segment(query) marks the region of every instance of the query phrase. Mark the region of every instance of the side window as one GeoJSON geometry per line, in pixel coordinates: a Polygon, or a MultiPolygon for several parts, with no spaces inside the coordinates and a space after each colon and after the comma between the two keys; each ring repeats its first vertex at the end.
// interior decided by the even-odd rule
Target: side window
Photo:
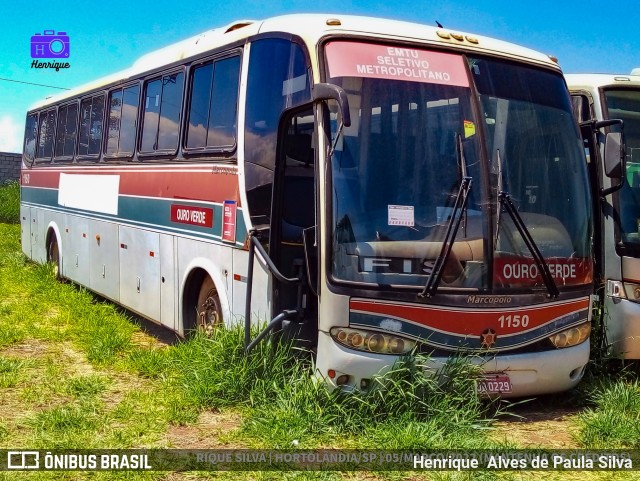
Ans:
{"type": "Polygon", "coordinates": [[[68,105],[61,106],[58,110],[58,120],[56,132],[55,155],[56,158],[66,157],[69,158],[74,155],[76,141],[77,127],[77,119],[78,107],[76,102],[68,105]]]}
{"type": "Polygon", "coordinates": [[[109,113],[107,129],[107,141],[105,151],[105,155],[112,155],[117,154],[118,150],[122,108],[122,89],[117,89],[119,90],[112,91],[109,97],[109,113]]]}
{"type": "Polygon", "coordinates": [[[575,94],[571,96],[573,113],[578,123],[587,121],[591,119],[591,114],[590,110],[589,101],[587,97],[584,95],[575,94]]]}
{"type": "MultiPolygon", "coordinates": [[[[592,117],[589,98],[586,95],[575,94],[571,95],[572,107],[572,111],[575,118],[578,123],[586,122],[592,119],[592,117]]],[[[592,140],[588,137],[583,139],[583,146],[587,163],[591,163],[591,154],[592,140]]]]}
{"type": "Polygon", "coordinates": [[[101,93],[101,95],[88,98],[82,100],[80,110],[80,122],[78,148],[78,156],[99,156],[102,142],[102,134],[104,107],[104,97],[101,93]]]}
{"type": "Polygon", "coordinates": [[[136,132],[139,104],[139,97],[140,89],[139,84],[131,87],[125,88],[123,92],[121,122],[120,130],[119,153],[123,155],[133,155],[135,148],[136,132]]]}
{"type": "Polygon", "coordinates": [[[36,159],[40,161],[50,161],[53,153],[53,146],[55,123],[56,113],[55,109],[53,109],[41,113],[39,119],[39,128],[37,148],[36,159]]]}
{"type": "Polygon", "coordinates": [[[25,133],[24,150],[23,154],[26,162],[27,160],[30,164],[35,159],[36,149],[37,130],[38,124],[38,114],[31,114],[27,116],[25,128],[25,133]]]}
{"type": "Polygon", "coordinates": [[[160,101],[162,89],[162,80],[158,79],[147,83],[145,91],[145,98],[143,124],[141,144],[140,150],[143,152],[151,152],[157,149],[157,142],[156,144],[160,109],[160,101]]]}
{"type": "Polygon", "coordinates": [[[278,125],[282,112],[286,109],[300,105],[310,100],[310,85],[305,52],[299,44],[283,39],[264,39],[251,43],[248,75],[245,130],[245,171],[246,187],[250,214],[256,224],[268,223],[270,219],[272,185],[275,165],[278,125]]]}
{"type": "Polygon", "coordinates": [[[164,75],[160,78],[148,81],[146,85],[142,135],[140,151],[144,153],[158,152],[163,153],[172,153],[176,151],[178,142],[184,78],[183,72],[164,75]]]}
{"type": "Polygon", "coordinates": [[[135,146],[136,131],[139,97],[139,85],[129,87],[112,91],[109,97],[109,109],[107,143],[105,149],[105,155],[112,157],[132,157],[135,146]]]}
{"type": "Polygon", "coordinates": [[[235,56],[213,62],[209,62],[194,68],[191,78],[191,96],[189,108],[189,116],[187,136],[185,144],[186,149],[222,149],[229,150],[235,147],[236,137],[237,109],[240,66],[240,56],[235,56]]]}

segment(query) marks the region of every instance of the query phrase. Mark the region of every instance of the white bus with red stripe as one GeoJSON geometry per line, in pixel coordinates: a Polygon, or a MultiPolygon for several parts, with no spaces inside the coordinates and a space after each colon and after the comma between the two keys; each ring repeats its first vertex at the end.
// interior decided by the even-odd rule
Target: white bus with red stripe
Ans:
{"type": "MultiPolygon", "coordinates": [[[[183,335],[199,327],[207,332],[221,324],[269,322],[269,328],[300,339],[315,355],[318,374],[334,387],[367,389],[372,377],[412,350],[430,355],[434,368],[454,354],[465,353],[487,373],[478,390],[511,397],[567,390],[580,381],[588,361],[592,275],[590,196],[583,151],[565,84],[558,66],[545,55],[501,41],[440,28],[374,18],[319,15],[292,15],[260,21],[240,21],[142,57],[130,69],[37,104],[27,113],[21,203],[23,251],[34,260],[54,262],[59,274],[183,335]]],[[[248,350],[264,336],[246,340],[248,350]]]]}
{"type": "Polygon", "coordinates": [[[624,359],[640,359],[640,69],[636,69],[630,74],[570,74],[565,76],[572,96],[576,116],[580,121],[589,155],[588,165],[594,192],[594,208],[596,259],[595,279],[598,290],[603,324],[605,332],[603,350],[624,359]],[[622,142],[614,137],[612,146],[606,147],[612,137],[623,135],[622,142]],[[627,166],[623,168],[619,161],[620,149],[627,166]],[[612,155],[611,162],[606,155],[612,155]]]}

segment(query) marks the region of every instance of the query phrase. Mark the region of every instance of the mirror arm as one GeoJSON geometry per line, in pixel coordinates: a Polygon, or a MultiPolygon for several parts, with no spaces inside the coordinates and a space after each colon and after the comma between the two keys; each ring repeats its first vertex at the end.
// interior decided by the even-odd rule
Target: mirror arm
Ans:
{"type": "Polygon", "coordinates": [[[623,187],[624,181],[622,181],[618,184],[612,186],[608,188],[601,188],[599,193],[602,198],[606,197],[606,196],[615,192],[619,190],[623,187]]]}
{"type": "Polygon", "coordinates": [[[614,125],[620,125],[621,129],[625,128],[624,127],[624,121],[621,119],[607,119],[609,120],[597,121],[593,122],[593,126],[594,130],[596,130],[614,125]]]}
{"type": "Polygon", "coordinates": [[[336,85],[327,83],[318,83],[313,86],[312,94],[314,103],[315,102],[332,99],[337,101],[342,115],[342,120],[345,127],[349,127],[351,123],[348,97],[345,90],[336,85]]]}

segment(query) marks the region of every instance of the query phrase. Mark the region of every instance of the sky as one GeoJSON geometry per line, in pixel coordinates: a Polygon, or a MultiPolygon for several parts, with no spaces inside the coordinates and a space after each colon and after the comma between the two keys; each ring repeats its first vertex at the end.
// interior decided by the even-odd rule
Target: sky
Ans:
{"type": "Polygon", "coordinates": [[[610,73],[625,74],[640,66],[640,36],[636,33],[640,10],[639,0],[621,0],[614,2],[587,0],[538,0],[534,2],[513,0],[440,0],[429,2],[417,0],[344,0],[336,1],[316,0],[233,0],[226,2],[215,0],[111,0],[104,2],[33,0],[22,2],[0,1],[0,17],[2,28],[0,39],[0,151],[21,152],[26,111],[37,101],[63,91],[53,87],[71,88],[128,67],[141,55],[205,31],[242,19],[258,20],[288,13],[356,14],[415,22],[435,26],[437,21],[449,30],[488,36],[522,45],[557,57],[563,70],[568,73],[610,73]],[[68,33],[69,39],[69,68],[58,71],[32,68],[31,37],[46,30],[68,33]]]}

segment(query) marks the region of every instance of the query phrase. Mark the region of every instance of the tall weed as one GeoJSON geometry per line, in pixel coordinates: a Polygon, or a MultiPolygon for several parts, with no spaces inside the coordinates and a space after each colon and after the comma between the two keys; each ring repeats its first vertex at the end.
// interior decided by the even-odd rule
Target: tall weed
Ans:
{"type": "MultiPolygon", "coordinates": [[[[286,447],[293,445],[316,446],[334,442],[338,439],[350,439],[361,447],[392,447],[405,446],[438,448],[482,445],[490,417],[488,403],[477,397],[474,385],[480,369],[461,358],[454,358],[437,373],[430,372],[427,366],[428,359],[417,354],[403,358],[387,373],[373,377],[369,389],[350,392],[328,390],[323,380],[316,376],[310,358],[291,345],[266,342],[259,344],[248,356],[243,349],[243,329],[218,330],[211,338],[200,336],[174,347],[167,355],[166,363],[178,374],[174,380],[190,402],[204,408],[242,407],[246,413],[243,432],[269,446],[286,447]],[[371,433],[367,438],[359,436],[365,431],[371,433]]],[[[148,370],[146,359],[141,365],[143,370],[148,370]]]]}
{"type": "Polygon", "coordinates": [[[7,223],[19,223],[20,190],[19,182],[13,181],[0,186],[0,222],[7,223]]]}
{"type": "Polygon", "coordinates": [[[580,430],[577,436],[580,443],[583,447],[594,449],[616,449],[625,448],[640,449],[640,381],[615,380],[617,381],[603,381],[590,397],[594,407],[586,410],[578,417],[578,423],[580,430]]]}

